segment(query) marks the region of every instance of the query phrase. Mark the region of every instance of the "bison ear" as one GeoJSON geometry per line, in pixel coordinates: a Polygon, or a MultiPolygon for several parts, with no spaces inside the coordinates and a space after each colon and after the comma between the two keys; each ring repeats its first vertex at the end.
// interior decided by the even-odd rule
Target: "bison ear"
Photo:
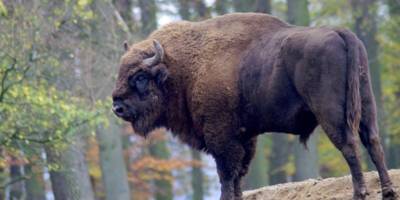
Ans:
{"type": "Polygon", "coordinates": [[[160,55],[159,56],[159,62],[163,62],[164,60],[164,50],[162,46],[159,41],[154,39],[153,41],[153,45],[156,51],[156,54],[160,55]]]}
{"type": "Polygon", "coordinates": [[[157,68],[155,72],[155,78],[157,85],[161,86],[167,79],[169,75],[169,74],[168,70],[164,64],[160,64],[157,68]]]}
{"type": "Polygon", "coordinates": [[[123,44],[123,45],[125,52],[129,50],[129,46],[127,41],[125,40],[123,44]]]}

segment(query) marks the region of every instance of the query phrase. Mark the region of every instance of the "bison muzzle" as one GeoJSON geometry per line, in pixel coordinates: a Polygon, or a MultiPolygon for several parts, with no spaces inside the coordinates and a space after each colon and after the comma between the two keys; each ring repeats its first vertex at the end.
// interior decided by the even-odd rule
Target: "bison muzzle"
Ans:
{"type": "Polygon", "coordinates": [[[145,136],[158,127],[166,127],[182,141],[197,149],[211,154],[215,159],[221,186],[221,200],[241,199],[242,194],[240,185],[241,179],[248,171],[249,164],[254,154],[257,135],[266,132],[279,132],[299,135],[300,141],[305,142],[317,125],[321,126],[332,142],[342,153],[350,168],[353,179],[354,199],[365,199],[367,193],[357,149],[356,136],[360,137],[379,173],[384,199],[395,199],[396,195],[388,175],[378,134],[376,108],[369,75],[367,57],[364,46],[353,33],[345,29],[315,28],[292,26],[270,15],[249,13],[250,14],[230,14],[199,22],[181,22],[169,24],[154,32],[145,40],[131,46],[125,45],[126,53],[122,56],[117,80],[113,95],[113,110],[116,115],[131,123],[135,133],[145,136]]]}

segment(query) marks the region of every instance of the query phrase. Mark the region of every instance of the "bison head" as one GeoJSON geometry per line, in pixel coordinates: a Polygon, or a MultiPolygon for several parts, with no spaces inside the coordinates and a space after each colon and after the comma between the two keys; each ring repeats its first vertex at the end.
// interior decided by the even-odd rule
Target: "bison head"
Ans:
{"type": "Polygon", "coordinates": [[[126,53],[121,60],[120,68],[115,88],[112,95],[113,99],[113,103],[112,110],[117,116],[131,123],[135,133],[145,137],[150,131],[162,124],[163,115],[165,111],[166,95],[165,82],[168,76],[168,72],[164,62],[164,51],[161,45],[158,41],[154,40],[152,47],[144,49],[137,47],[130,48],[125,44],[126,53]]]}

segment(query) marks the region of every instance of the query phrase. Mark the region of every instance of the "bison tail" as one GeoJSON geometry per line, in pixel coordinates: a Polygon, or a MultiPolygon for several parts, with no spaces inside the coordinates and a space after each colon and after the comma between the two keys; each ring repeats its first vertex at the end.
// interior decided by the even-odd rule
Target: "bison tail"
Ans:
{"type": "MultiPolygon", "coordinates": [[[[360,42],[354,33],[346,29],[335,30],[344,41],[346,46],[347,54],[347,75],[346,98],[346,110],[345,112],[348,131],[346,131],[347,133],[358,134],[359,127],[361,118],[361,108],[360,85],[360,53],[359,48],[360,42]]],[[[348,139],[345,136],[344,139],[348,139]]]]}

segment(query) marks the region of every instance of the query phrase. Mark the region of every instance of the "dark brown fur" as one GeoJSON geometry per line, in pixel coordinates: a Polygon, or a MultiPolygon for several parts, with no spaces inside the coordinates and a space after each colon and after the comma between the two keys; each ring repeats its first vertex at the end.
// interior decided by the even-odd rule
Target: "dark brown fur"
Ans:
{"type": "Polygon", "coordinates": [[[325,28],[309,28],[292,26],[266,14],[249,14],[231,14],[200,22],[181,22],[168,25],[156,31],[147,39],[130,47],[121,60],[121,65],[116,87],[113,93],[114,100],[122,103],[126,109],[138,114],[136,118],[123,118],[131,122],[136,132],[144,136],[156,127],[163,126],[167,127],[184,142],[197,149],[203,150],[213,155],[216,161],[221,184],[221,199],[241,199],[240,180],[246,173],[255,150],[256,136],[261,133],[271,131],[297,134],[304,143],[319,123],[337,148],[341,150],[351,169],[354,182],[355,198],[365,198],[366,190],[354,141],[360,125],[360,137],[367,148],[380,174],[384,196],[395,196],[387,173],[376,125],[376,110],[368,75],[368,66],[364,47],[352,33],[346,30],[336,30],[325,28]],[[128,80],[140,70],[151,77],[146,96],[139,95],[128,84],[128,80]],[[156,53],[150,42],[155,39],[160,42],[165,52],[165,60],[153,66],[145,66],[142,61],[156,53]],[[159,85],[159,76],[168,78],[159,85]]]}

